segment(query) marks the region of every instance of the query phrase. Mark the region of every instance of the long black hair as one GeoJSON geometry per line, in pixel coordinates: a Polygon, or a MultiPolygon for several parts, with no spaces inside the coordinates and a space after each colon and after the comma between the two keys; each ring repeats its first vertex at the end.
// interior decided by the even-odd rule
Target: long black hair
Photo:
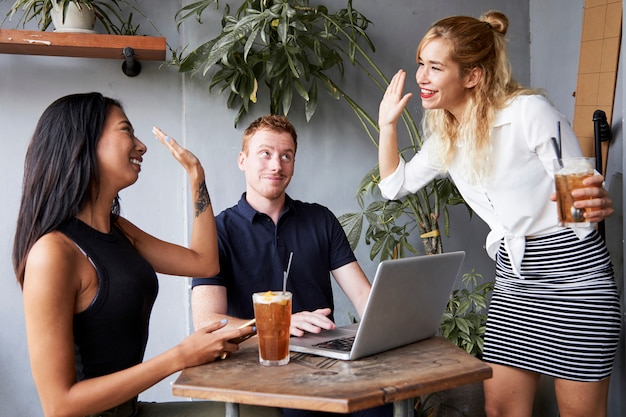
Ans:
{"type": "MultiPolygon", "coordinates": [[[[14,240],[13,253],[13,264],[18,282],[23,286],[26,259],[31,248],[38,239],[45,234],[55,230],[64,222],[77,215],[86,204],[97,197],[100,182],[96,156],[96,146],[104,127],[105,120],[112,106],[122,107],[118,101],[94,92],[90,93],[68,95],[53,102],[43,113],[39,120],[26,153],[21,201],[14,240]]],[[[119,196],[112,203],[111,212],[112,218],[116,219],[119,214],[119,196]]]]}

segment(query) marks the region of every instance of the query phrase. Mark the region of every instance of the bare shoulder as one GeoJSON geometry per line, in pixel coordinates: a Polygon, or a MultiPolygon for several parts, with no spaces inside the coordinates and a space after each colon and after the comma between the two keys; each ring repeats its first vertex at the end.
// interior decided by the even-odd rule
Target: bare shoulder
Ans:
{"type": "Polygon", "coordinates": [[[30,277],[44,275],[49,278],[54,279],[68,279],[76,276],[75,271],[80,262],[83,262],[85,257],[73,241],[61,232],[55,231],[46,234],[37,240],[28,254],[25,273],[26,279],[30,277]]]}
{"type": "Polygon", "coordinates": [[[51,262],[56,261],[58,257],[71,259],[81,252],[71,239],[62,233],[57,231],[53,231],[44,235],[35,242],[28,255],[28,262],[51,262]]]}

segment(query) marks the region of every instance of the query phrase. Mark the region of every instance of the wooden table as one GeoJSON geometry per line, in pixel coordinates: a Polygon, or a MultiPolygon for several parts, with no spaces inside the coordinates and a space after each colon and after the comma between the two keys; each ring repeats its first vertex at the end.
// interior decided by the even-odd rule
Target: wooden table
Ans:
{"type": "Polygon", "coordinates": [[[267,367],[258,364],[258,350],[255,337],[242,344],[240,350],[225,360],[183,370],[173,385],[173,395],[227,402],[226,417],[236,417],[239,413],[238,404],[246,404],[347,413],[394,402],[394,417],[405,417],[412,414],[411,400],[415,397],[460,386],[490,378],[493,372],[488,365],[455,346],[445,339],[437,337],[355,361],[340,361],[306,354],[292,353],[290,364],[285,366],[267,367]]]}

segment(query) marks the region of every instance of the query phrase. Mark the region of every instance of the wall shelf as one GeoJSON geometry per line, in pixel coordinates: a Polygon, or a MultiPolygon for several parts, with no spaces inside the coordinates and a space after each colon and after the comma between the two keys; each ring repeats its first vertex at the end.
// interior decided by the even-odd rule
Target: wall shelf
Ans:
{"type": "Polygon", "coordinates": [[[11,54],[57,56],[114,59],[125,59],[124,49],[130,47],[134,52],[135,59],[142,60],[164,61],[166,56],[166,39],[161,37],[112,35],[105,34],[67,33],[4,29],[0,29],[0,53],[11,54]]]}

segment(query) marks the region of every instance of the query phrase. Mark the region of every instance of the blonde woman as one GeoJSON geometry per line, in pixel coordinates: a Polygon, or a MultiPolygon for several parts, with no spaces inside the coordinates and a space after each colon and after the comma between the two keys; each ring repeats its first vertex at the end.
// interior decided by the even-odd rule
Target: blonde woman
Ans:
{"type": "MultiPolygon", "coordinates": [[[[417,80],[424,110],[424,146],[413,159],[406,163],[398,156],[397,122],[411,95],[403,92],[406,75],[402,70],[395,74],[381,102],[379,112],[380,142],[379,146],[380,188],[385,198],[394,199],[418,190],[438,175],[449,174],[466,201],[491,229],[486,241],[486,250],[496,262],[495,288],[489,311],[483,359],[491,364],[494,377],[485,381],[486,411],[488,416],[531,417],[536,387],[541,374],[553,376],[560,417],[606,416],[609,380],[620,333],[620,306],[609,255],[603,241],[593,226],[574,230],[558,226],[553,192],[554,186],[552,165],[555,155],[551,140],[561,125],[563,157],[582,156],[577,139],[566,120],[540,93],[518,85],[512,78],[505,42],[508,20],[501,12],[490,11],[479,19],[462,16],[448,17],[433,24],[417,47],[417,80]]],[[[575,207],[592,209],[585,216],[589,222],[598,222],[614,212],[607,193],[601,186],[604,177],[598,175],[585,181],[586,188],[571,191],[576,198],[590,197],[575,203],[575,207]]]]}

